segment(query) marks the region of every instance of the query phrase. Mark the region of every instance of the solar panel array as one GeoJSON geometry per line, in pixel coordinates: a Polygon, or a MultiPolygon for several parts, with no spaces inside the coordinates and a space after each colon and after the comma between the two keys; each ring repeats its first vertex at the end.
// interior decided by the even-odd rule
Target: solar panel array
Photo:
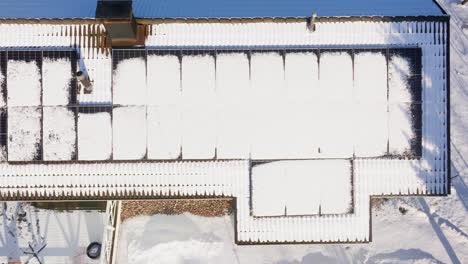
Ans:
{"type": "Polygon", "coordinates": [[[112,104],[80,104],[77,94],[77,56],[75,51],[42,51],[18,50],[0,51],[3,105],[0,105],[0,145],[3,149],[0,160],[17,161],[129,160],[212,159],[229,159],[250,158],[258,160],[300,158],[403,157],[416,158],[421,156],[422,124],[421,50],[416,48],[350,49],[300,49],[114,49],[112,53],[112,104]],[[378,140],[382,150],[370,151],[361,145],[366,136],[385,134],[378,140]],[[392,148],[394,142],[403,141],[411,134],[409,148],[392,148]],[[369,118],[369,112],[381,108],[382,115],[369,118]],[[407,124],[399,124],[402,115],[410,116],[407,124]],[[362,131],[378,125],[364,123],[381,122],[381,128],[362,131]],[[358,100],[361,112],[355,109],[355,104],[350,104],[350,100],[358,100]],[[380,76],[369,65],[378,65],[381,70],[380,76]],[[401,132],[397,126],[409,126],[409,130],[401,132]],[[376,97],[367,94],[383,88],[376,97]],[[391,93],[403,87],[410,93],[403,91],[391,93]],[[361,139],[354,143],[359,132],[361,139]],[[399,130],[392,134],[392,127],[399,130]]]}

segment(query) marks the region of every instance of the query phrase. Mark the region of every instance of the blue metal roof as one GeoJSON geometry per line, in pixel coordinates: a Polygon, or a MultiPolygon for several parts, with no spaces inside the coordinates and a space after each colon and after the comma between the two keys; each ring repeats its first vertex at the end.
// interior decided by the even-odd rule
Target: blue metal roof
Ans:
{"type": "MultiPolygon", "coordinates": [[[[134,16],[142,18],[237,18],[260,17],[309,17],[315,12],[320,16],[408,16],[431,15],[444,15],[434,1],[428,0],[299,0],[133,0],[134,16]]],[[[94,18],[97,0],[0,0],[0,18],[94,18]]]]}
{"type": "Polygon", "coordinates": [[[315,12],[320,16],[407,16],[430,15],[441,15],[443,14],[439,7],[432,0],[197,0],[161,0],[157,1],[151,0],[137,0],[133,2],[135,17],[150,18],[156,17],[167,18],[235,18],[258,17],[309,17],[315,12]]]}

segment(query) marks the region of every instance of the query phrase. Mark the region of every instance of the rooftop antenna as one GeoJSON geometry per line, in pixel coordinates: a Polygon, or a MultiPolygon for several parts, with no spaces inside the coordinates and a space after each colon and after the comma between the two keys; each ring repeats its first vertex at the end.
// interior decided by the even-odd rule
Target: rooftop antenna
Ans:
{"type": "Polygon", "coordinates": [[[315,14],[314,12],[311,17],[308,19],[307,20],[307,29],[311,32],[315,32],[316,30],[315,20],[317,16],[316,12],[315,14]]]}

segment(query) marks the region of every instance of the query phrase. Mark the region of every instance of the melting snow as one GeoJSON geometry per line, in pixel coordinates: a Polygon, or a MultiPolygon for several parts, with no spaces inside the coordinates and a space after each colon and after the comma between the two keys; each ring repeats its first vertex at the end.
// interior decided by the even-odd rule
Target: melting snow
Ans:
{"type": "Polygon", "coordinates": [[[8,112],[8,161],[31,161],[36,159],[40,153],[41,145],[41,109],[37,107],[9,107],[8,112]]]}
{"type": "Polygon", "coordinates": [[[25,61],[9,60],[7,70],[7,82],[8,86],[7,91],[8,99],[7,106],[37,106],[41,104],[41,79],[39,67],[35,61],[27,62],[25,61]]]}
{"type": "Polygon", "coordinates": [[[75,115],[73,111],[65,107],[43,107],[43,144],[44,160],[71,160],[75,154],[76,140],[75,115]]]}
{"type": "Polygon", "coordinates": [[[412,69],[411,68],[408,60],[400,56],[392,56],[389,61],[389,100],[391,103],[396,102],[411,102],[411,94],[410,87],[408,81],[412,73],[412,69]]]}
{"type": "Polygon", "coordinates": [[[411,110],[411,104],[407,103],[402,103],[398,104],[389,104],[389,152],[392,154],[404,154],[411,151],[411,140],[415,138],[415,135],[412,122],[413,118],[411,110]]]}
{"type": "Polygon", "coordinates": [[[49,106],[56,105],[60,105],[64,106],[69,104],[70,94],[71,90],[70,83],[72,77],[71,68],[71,64],[69,59],[60,59],[56,60],[48,58],[44,58],[42,66],[42,75],[43,85],[42,83],[43,95],[42,99],[43,101],[43,105],[49,106]]]}

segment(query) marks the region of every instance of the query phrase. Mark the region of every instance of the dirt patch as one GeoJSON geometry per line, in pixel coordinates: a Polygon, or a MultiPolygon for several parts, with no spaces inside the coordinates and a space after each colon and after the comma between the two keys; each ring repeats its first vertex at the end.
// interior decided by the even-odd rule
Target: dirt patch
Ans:
{"type": "Polygon", "coordinates": [[[372,210],[379,211],[388,200],[388,198],[380,198],[372,197],[371,200],[371,206],[372,210]]]}
{"type": "Polygon", "coordinates": [[[174,200],[168,199],[150,200],[126,201],[122,201],[121,220],[122,222],[129,218],[139,215],[144,215],[165,214],[169,215],[180,214],[187,212],[201,216],[209,217],[224,216],[232,213],[234,204],[232,199],[222,199],[218,200],[214,199],[180,199],[174,200]]]}

